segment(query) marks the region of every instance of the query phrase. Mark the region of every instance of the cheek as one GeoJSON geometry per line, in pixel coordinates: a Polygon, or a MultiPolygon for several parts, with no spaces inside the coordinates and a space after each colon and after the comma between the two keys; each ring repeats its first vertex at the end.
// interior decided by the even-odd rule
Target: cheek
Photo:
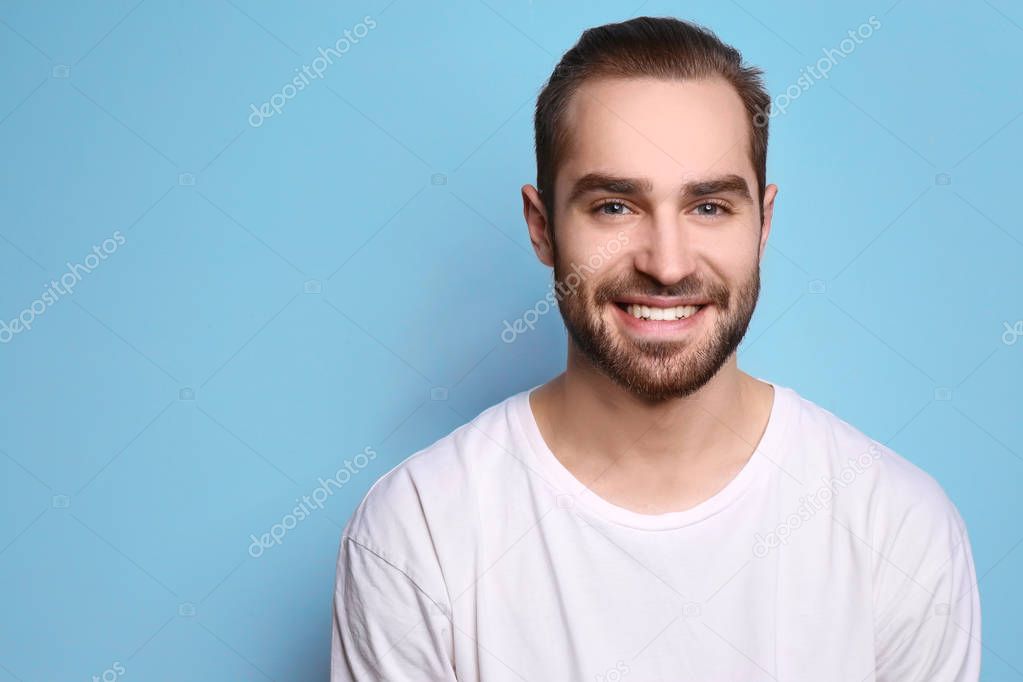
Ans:
{"type": "Polygon", "coordinates": [[[760,247],[759,234],[755,229],[751,235],[750,230],[741,230],[704,245],[703,252],[709,262],[713,264],[714,268],[732,274],[745,275],[751,268],[755,267],[758,260],[760,247]]]}
{"type": "Polygon", "coordinates": [[[565,278],[570,273],[576,273],[587,281],[601,279],[618,269],[621,262],[625,260],[629,243],[629,236],[623,229],[612,233],[602,233],[597,238],[577,239],[568,245],[560,241],[557,248],[558,265],[565,278]]]}
{"type": "Polygon", "coordinates": [[[743,254],[742,258],[731,257],[726,260],[721,260],[716,262],[711,266],[728,287],[733,289],[738,287],[747,281],[750,277],[752,272],[757,268],[756,256],[754,252],[753,254],[743,254]]]}

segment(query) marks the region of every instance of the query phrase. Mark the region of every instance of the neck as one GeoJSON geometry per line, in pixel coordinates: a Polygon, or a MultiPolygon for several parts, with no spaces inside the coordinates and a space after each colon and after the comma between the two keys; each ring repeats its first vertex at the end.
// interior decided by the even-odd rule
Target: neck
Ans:
{"type": "Polygon", "coordinates": [[[571,350],[566,371],[534,392],[531,405],[543,437],[562,464],[594,492],[619,504],[652,514],[690,507],[723,487],[745,465],[761,437],[771,410],[773,388],[737,369],[734,353],[709,382],[689,396],[651,404],[620,386],[571,350]]]}

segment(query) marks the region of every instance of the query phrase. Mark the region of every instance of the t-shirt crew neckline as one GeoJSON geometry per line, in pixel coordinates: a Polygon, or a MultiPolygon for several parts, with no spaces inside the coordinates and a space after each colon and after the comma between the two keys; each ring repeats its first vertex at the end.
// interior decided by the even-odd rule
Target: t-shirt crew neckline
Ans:
{"type": "Polygon", "coordinates": [[[669,530],[691,525],[723,510],[742,496],[753,482],[768,475],[777,467],[793,398],[791,389],[754,376],[774,388],[772,405],[766,427],[750,458],[736,476],[714,495],[689,509],[658,514],[646,514],[630,510],[612,503],[593,492],[570,472],[555,456],[543,438],[529,403],[529,396],[541,383],[514,396],[512,404],[516,425],[528,444],[544,476],[564,493],[572,496],[574,504],[609,522],[640,530],[669,530]]]}

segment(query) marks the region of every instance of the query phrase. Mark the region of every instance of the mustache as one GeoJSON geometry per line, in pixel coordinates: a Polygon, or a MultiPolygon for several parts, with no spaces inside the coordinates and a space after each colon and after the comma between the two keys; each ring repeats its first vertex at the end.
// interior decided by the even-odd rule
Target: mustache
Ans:
{"type": "Polygon", "coordinates": [[[705,284],[695,278],[687,278],[672,286],[665,287],[653,282],[630,279],[602,284],[593,294],[598,303],[607,303],[628,296],[696,297],[708,300],[716,304],[720,307],[726,307],[729,300],[729,289],[721,284],[705,284]]]}

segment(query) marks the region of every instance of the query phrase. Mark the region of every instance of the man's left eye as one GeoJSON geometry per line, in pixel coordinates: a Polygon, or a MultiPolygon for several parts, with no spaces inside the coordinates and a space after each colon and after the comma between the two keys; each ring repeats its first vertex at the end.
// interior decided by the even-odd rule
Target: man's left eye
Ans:
{"type": "Polygon", "coordinates": [[[696,211],[698,215],[711,216],[711,217],[720,215],[725,213],[728,211],[722,205],[711,202],[707,202],[697,206],[696,211]]]}

